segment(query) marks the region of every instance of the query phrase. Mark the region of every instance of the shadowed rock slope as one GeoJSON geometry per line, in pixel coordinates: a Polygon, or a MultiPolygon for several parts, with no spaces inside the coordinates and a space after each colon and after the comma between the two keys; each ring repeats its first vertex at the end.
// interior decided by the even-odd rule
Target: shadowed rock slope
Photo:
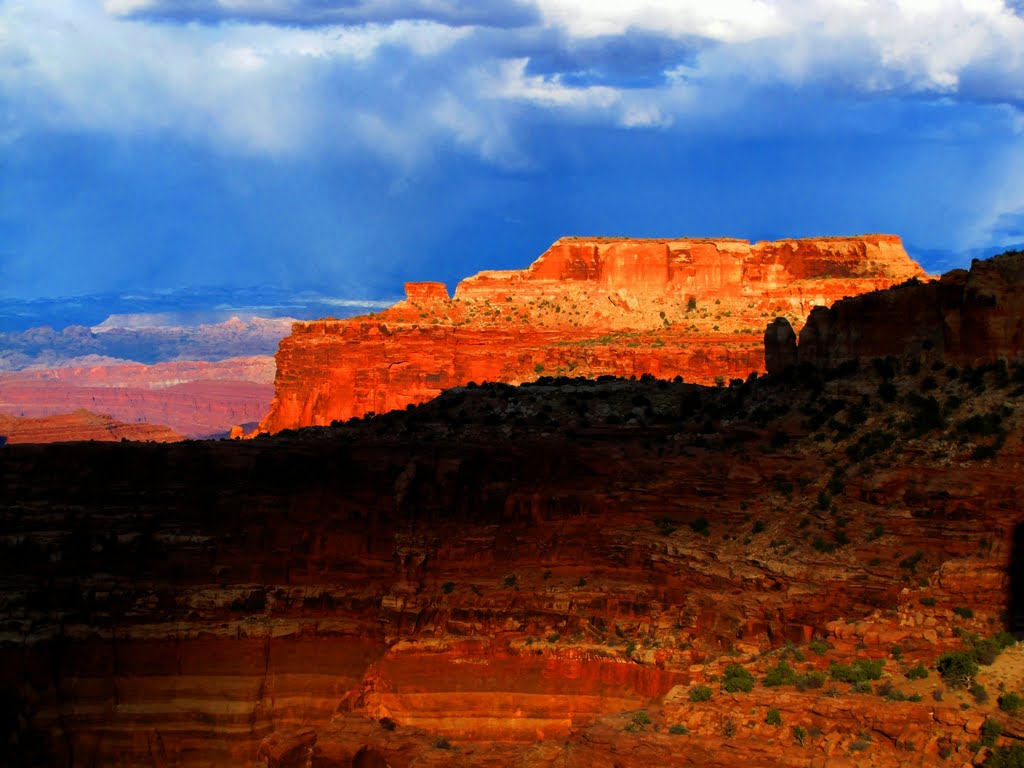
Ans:
{"type": "MultiPolygon", "coordinates": [[[[21,764],[350,766],[360,749],[394,766],[437,765],[618,765],[933,765],[945,754],[966,761],[988,718],[1021,737],[1020,721],[996,708],[993,682],[986,705],[942,685],[933,666],[941,653],[971,647],[1001,630],[1011,596],[1015,533],[1024,520],[1019,494],[1024,371],[1014,366],[952,371],[939,361],[909,360],[826,376],[806,372],[716,389],[658,381],[556,381],[518,388],[501,385],[451,391],[429,405],[352,424],[233,443],[8,446],[0,451],[3,527],[1,654],[8,760],[21,764]],[[761,681],[782,661],[792,669],[780,685],[726,690],[735,663],[761,681]],[[877,659],[881,680],[856,687],[829,666],[877,659]],[[942,404],[937,414],[922,404],[922,390],[942,404]],[[931,670],[923,681],[906,676],[918,663],[931,670]]],[[[998,675],[1019,690],[1019,651],[1011,648],[977,676],[998,675]]]]}

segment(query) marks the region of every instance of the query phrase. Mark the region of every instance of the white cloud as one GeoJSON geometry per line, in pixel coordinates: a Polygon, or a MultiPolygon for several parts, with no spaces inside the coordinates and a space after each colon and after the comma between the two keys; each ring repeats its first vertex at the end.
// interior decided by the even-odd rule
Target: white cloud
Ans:
{"type": "MultiPolygon", "coordinates": [[[[322,130],[333,106],[318,103],[323,84],[337,67],[353,69],[353,78],[386,47],[423,59],[440,54],[467,32],[431,22],[411,21],[353,27],[281,28],[263,24],[231,24],[218,27],[150,23],[107,16],[103,8],[126,11],[140,7],[138,0],[108,0],[104,8],[86,0],[49,0],[46,4],[24,1],[0,5],[0,25],[8,31],[0,37],[0,87],[19,108],[21,128],[38,124],[128,135],[168,131],[235,150],[278,153],[299,150],[315,135],[336,132],[322,130]]],[[[370,92],[375,84],[364,81],[361,89],[370,92]]]]}
{"type": "MultiPolygon", "coordinates": [[[[712,41],[683,63],[646,64],[635,51],[615,55],[637,56],[638,65],[668,68],[644,73],[642,89],[621,83],[595,65],[594,71],[559,73],[554,63],[535,70],[532,58],[548,52],[500,30],[484,38],[472,27],[405,19],[387,23],[304,27],[232,20],[210,25],[150,21],[131,14],[168,7],[165,0],[8,0],[0,5],[0,109],[4,136],[16,136],[40,124],[124,135],[168,132],[233,151],[275,153],[304,151],[306,147],[366,148],[405,166],[431,154],[433,145],[451,142],[496,163],[524,163],[516,122],[525,107],[544,111],[553,119],[583,120],[636,129],[713,125],[761,130],[746,119],[751,104],[773,89],[826,91],[836,99],[874,99],[907,94],[1012,103],[1024,102],[1024,21],[998,0],[635,0],[536,0],[542,28],[533,30],[537,46],[571,46],[632,34],[712,41]]],[[[219,0],[212,4],[225,11],[278,13],[303,4],[287,0],[219,0]]]]}
{"type": "Polygon", "coordinates": [[[642,0],[631,2],[619,0],[538,0],[538,6],[544,19],[550,24],[564,28],[573,36],[590,37],[620,34],[629,29],[644,30],[673,35],[698,35],[721,41],[735,42],[775,34],[781,29],[776,5],[764,0],[718,0],[711,2],[704,0],[642,0]]]}

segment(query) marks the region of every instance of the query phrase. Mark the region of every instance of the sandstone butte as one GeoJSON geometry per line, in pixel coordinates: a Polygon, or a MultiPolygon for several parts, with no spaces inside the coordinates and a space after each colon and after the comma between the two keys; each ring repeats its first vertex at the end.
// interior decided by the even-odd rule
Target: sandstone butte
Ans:
{"type": "Polygon", "coordinates": [[[829,309],[832,327],[857,340],[832,373],[808,365],[723,388],[659,381],[555,381],[516,388],[500,385],[450,390],[428,404],[345,425],[229,442],[8,445],[0,450],[0,691],[4,691],[0,759],[14,765],[233,766],[271,768],[588,766],[966,766],[985,758],[975,748],[987,720],[1001,725],[1003,745],[1024,742],[1024,717],[998,708],[998,695],[1024,692],[1024,646],[1011,647],[977,674],[989,701],[940,683],[936,659],[1006,628],[1024,632],[1024,363],[1019,352],[1024,253],[976,264],[943,313],[950,280],[849,299],[829,309]],[[951,364],[935,341],[969,314],[994,347],[971,350],[971,364],[951,364]],[[915,331],[899,328],[909,354],[888,359],[892,295],[913,295],[915,331]],[[881,679],[859,691],[829,670],[858,660],[879,662],[881,679]],[[749,692],[726,690],[724,678],[735,663],[759,681],[749,692]],[[765,676],[783,661],[805,682],[765,686],[765,676]],[[979,297],[967,314],[955,312],[956,295],[979,297]],[[707,686],[711,699],[695,701],[694,686],[707,686]],[[923,680],[907,674],[919,664],[929,669],[923,680]]]}
{"type": "Polygon", "coordinates": [[[519,383],[545,375],[638,377],[644,374],[703,383],[764,372],[762,330],[767,319],[782,314],[798,325],[811,307],[924,276],[922,269],[908,257],[898,236],[877,235],[756,242],[734,239],[673,239],[561,238],[524,271],[485,271],[460,282],[452,299],[442,283],[408,283],[405,300],[378,314],[346,319],[295,323],[278,350],[274,401],[259,431],[274,432],[400,409],[432,399],[445,389],[475,381],[519,383]]]}

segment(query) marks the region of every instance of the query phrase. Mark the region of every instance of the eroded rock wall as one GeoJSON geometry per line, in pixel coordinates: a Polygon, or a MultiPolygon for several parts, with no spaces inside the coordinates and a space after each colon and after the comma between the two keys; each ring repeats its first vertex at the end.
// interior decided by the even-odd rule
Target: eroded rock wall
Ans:
{"type": "Polygon", "coordinates": [[[443,284],[409,284],[407,300],[380,314],[343,321],[324,320],[297,324],[278,350],[274,402],[260,429],[272,432],[398,409],[428,400],[446,388],[474,381],[524,382],[545,375],[678,376],[705,384],[764,371],[762,329],[765,319],[784,312],[797,326],[811,307],[925,275],[907,255],[898,237],[887,235],[751,243],[741,240],[563,238],[524,271],[483,272],[461,282],[450,301],[443,284]]]}

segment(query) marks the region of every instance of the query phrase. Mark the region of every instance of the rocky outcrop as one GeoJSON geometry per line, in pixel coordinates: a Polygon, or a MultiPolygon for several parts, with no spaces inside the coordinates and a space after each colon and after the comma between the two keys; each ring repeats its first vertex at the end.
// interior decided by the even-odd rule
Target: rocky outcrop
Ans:
{"type": "Polygon", "coordinates": [[[382,313],[346,320],[297,323],[278,350],[275,400],[260,429],[266,433],[404,408],[428,400],[447,388],[481,380],[520,383],[545,375],[681,376],[690,381],[710,383],[763,371],[763,319],[782,312],[796,323],[814,306],[924,275],[893,235],[755,242],[727,239],[661,239],[563,238],[525,270],[483,272],[460,282],[452,300],[441,283],[407,284],[407,299],[382,313]]]}
{"type": "Polygon", "coordinates": [[[1018,360],[1024,352],[1024,252],[1009,252],[988,260],[973,262],[970,271],[953,270],[936,282],[923,283],[913,280],[885,291],[873,292],[838,302],[830,308],[815,307],[800,334],[799,361],[822,367],[833,367],[846,360],[902,355],[908,352],[925,352],[956,365],[974,364],[998,358],[1018,360]]]}
{"type": "Polygon", "coordinates": [[[784,317],[776,318],[767,326],[764,337],[764,345],[765,367],[769,374],[777,374],[782,373],[788,368],[795,366],[798,361],[796,334],[790,322],[784,317]]]}
{"type": "Polygon", "coordinates": [[[165,442],[184,440],[185,436],[159,425],[120,422],[107,415],[93,413],[85,410],[78,410],[70,413],[34,418],[23,418],[0,415],[0,436],[9,444],[81,441],[119,441],[123,440],[165,442]]]}
{"type": "MultiPolygon", "coordinates": [[[[180,362],[149,365],[136,364],[102,365],[0,374],[0,414],[24,417],[47,417],[81,409],[108,414],[118,421],[148,424],[165,424],[176,433],[195,438],[227,435],[234,424],[254,424],[262,418],[272,398],[273,358],[235,358],[216,362],[180,362]]],[[[42,430],[34,433],[39,437],[52,433],[42,430]]]]}

